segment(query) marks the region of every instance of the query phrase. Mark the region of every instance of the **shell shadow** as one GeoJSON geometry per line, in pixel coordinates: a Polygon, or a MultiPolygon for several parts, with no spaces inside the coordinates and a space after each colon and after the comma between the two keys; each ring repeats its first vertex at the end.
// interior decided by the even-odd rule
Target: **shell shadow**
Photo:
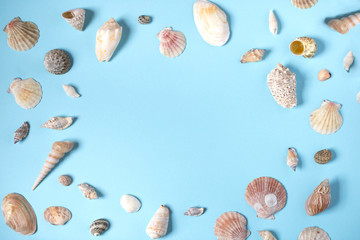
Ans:
{"type": "Polygon", "coordinates": [[[331,202],[329,208],[331,208],[331,209],[339,205],[340,199],[340,183],[338,178],[335,178],[334,180],[330,182],[331,196],[331,202]]]}
{"type": "Polygon", "coordinates": [[[87,27],[93,18],[94,16],[94,11],[90,9],[85,9],[85,20],[83,28],[83,31],[85,31],[87,27]]]}
{"type": "Polygon", "coordinates": [[[314,57],[315,57],[323,53],[324,51],[325,46],[324,42],[320,39],[316,37],[312,38],[315,40],[317,47],[317,51],[314,57]]]}
{"type": "Polygon", "coordinates": [[[349,16],[350,15],[352,15],[356,13],[360,12],[360,8],[359,10],[354,11],[343,14],[338,15],[331,17],[329,17],[325,18],[324,23],[327,24],[328,24],[329,21],[336,19],[338,19],[349,16]]]}
{"type": "Polygon", "coordinates": [[[90,185],[89,183],[89,185],[94,187],[98,197],[99,198],[105,197],[104,196],[103,190],[99,189],[100,188],[93,186],[95,185],[90,185]]]}
{"type": "MultiPolygon", "coordinates": [[[[129,40],[130,30],[127,25],[125,21],[121,19],[119,20],[117,20],[117,22],[122,28],[122,36],[118,46],[117,47],[114,52],[112,58],[114,58],[121,50],[128,41],[129,40]]],[[[111,62],[111,59],[110,60],[111,62]]]]}
{"type": "Polygon", "coordinates": [[[299,71],[297,67],[291,64],[287,64],[285,67],[289,68],[291,72],[295,73],[296,74],[295,77],[297,81],[297,85],[296,94],[297,94],[298,104],[296,105],[300,105],[303,104],[303,97],[302,97],[304,89],[305,81],[305,79],[301,72],[299,71]]]}

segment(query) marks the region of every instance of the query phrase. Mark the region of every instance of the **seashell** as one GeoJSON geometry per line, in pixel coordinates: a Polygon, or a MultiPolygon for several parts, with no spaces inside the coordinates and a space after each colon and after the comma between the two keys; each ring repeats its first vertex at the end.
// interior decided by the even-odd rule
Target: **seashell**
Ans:
{"type": "Polygon", "coordinates": [[[71,117],[52,117],[52,118],[40,126],[40,127],[45,128],[58,130],[62,130],[67,128],[72,124],[73,120],[73,118],[71,117]]]}
{"type": "Polygon", "coordinates": [[[7,41],[10,48],[17,51],[25,51],[30,49],[35,46],[39,38],[39,30],[36,24],[35,24],[31,22],[24,22],[19,18],[21,17],[15,17],[10,23],[5,26],[4,31],[8,36],[8,37],[7,41]]]}
{"type": "Polygon", "coordinates": [[[161,205],[159,209],[156,212],[150,221],[146,229],[146,232],[148,236],[152,239],[157,239],[162,237],[166,235],[169,221],[169,210],[166,206],[161,205]]]}
{"type": "Polygon", "coordinates": [[[251,49],[243,55],[241,61],[239,62],[243,63],[252,62],[256,62],[261,61],[264,54],[266,50],[264,49],[251,49]]]}
{"type": "Polygon", "coordinates": [[[65,224],[71,219],[72,215],[70,211],[67,208],[59,206],[50,206],[52,207],[48,207],[44,212],[44,217],[46,221],[53,225],[63,225],[65,224]]]}
{"type": "Polygon", "coordinates": [[[353,52],[351,51],[345,56],[344,60],[343,65],[344,63],[344,68],[348,73],[351,66],[353,63],[354,59],[353,52]]]}
{"type": "Polygon", "coordinates": [[[95,49],[97,58],[100,62],[104,61],[108,62],[112,56],[121,39],[122,33],[122,27],[113,19],[115,18],[111,18],[111,19],[103,24],[101,28],[97,31],[96,40],[96,45],[95,49]]]}
{"type": "Polygon", "coordinates": [[[278,30],[278,25],[277,20],[273,11],[274,10],[270,10],[269,17],[269,28],[270,32],[274,35],[276,35],[278,30]]]}
{"type": "Polygon", "coordinates": [[[277,240],[270,231],[264,230],[266,231],[258,231],[258,232],[263,240],[277,240]]]}
{"type": "Polygon", "coordinates": [[[325,99],[322,103],[320,108],[316,109],[311,113],[310,118],[310,124],[313,129],[317,132],[321,134],[330,134],[335,132],[341,128],[343,120],[341,115],[339,112],[341,105],[330,101],[325,99]]]}
{"type": "Polygon", "coordinates": [[[250,231],[248,230],[247,229],[247,222],[246,218],[242,215],[236,212],[224,212],[218,219],[217,217],[216,223],[214,229],[214,233],[218,240],[244,240],[250,235],[250,231]]]}
{"type": "Polygon", "coordinates": [[[318,151],[314,156],[314,160],[319,164],[325,164],[329,162],[332,158],[332,153],[331,151],[327,149],[325,149],[318,151]]]}
{"type": "Polygon", "coordinates": [[[133,213],[139,211],[139,210],[141,207],[141,202],[135,197],[131,195],[123,195],[120,199],[120,203],[124,210],[129,213],[133,213]]]}
{"type": "Polygon", "coordinates": [[[166,27],[168,28],[165,28],[157,34],[158,39],[160,40],[160,44],[159,48],[161,53],[162,54],[167,57],[172,58],[179,56],[184,51],[186,44],[186,40],[184,34],[178,31],[173,31],[171,27],[166,27]]]}
{"type": "Polygon", "coordinates": [[[76,9],[73,9],[62,13],[62,16],[71,26],[80,31],[84,30],[83,29],[84,24],[85,20],[85,13],[86,13],[85,9],[81,9],[80,8],[76,9]]]}
{"type": "Polygon", "coordinates": [[[319,1],[317,0],[291,0],[292,5],[296,7],[296,8],[303,9],[307,9],[312,7],[319,1]]]}
{"type": "Polygon", "coordinates": [[[82,183],[78,185],[79,188],[82,192],[85,197],[91,200],[92,199],[98,199],[98,196],[94,187],[90,186],[91,185],[84,183],[82,183]]]}
{"type": "Polygon", "coordinates": [[[206,208],[194,207],[190,207],[184,214],[184,215],[191,216],[196,216],[196,217],[200,216],[204,213],[205,209],[206,208]]]}
{"type": "Polygon", "coordinates": [[[228,23],[226,14],[215,4],[207,0],[199,0],[193,4],[193,11],[194,19],[196,26],[201,36],[205,41],[211,45],[216,46],[222,46],[228,41],[230,34],[229,24],[228,23]]]}
{"type": "Polygon", "coordinates": [[[355,13],[355,14],[344,17],[340,19],[334,19],[328,22],[328,26],[332,29],[342,34],[346,34],[347,32],[358,24],[360,23],[360,13],[355,13]]]}
{"type": "Polygon", "coordinates": [[[275,219],[274,214],[284,208],[287,199],[285,190],[281,183],[275,179],[270,177],[261,177],[254,180],[248,185],[246,189],[245,196],[247,203],[255,209],[257,213],[257,217],[265,219],[275,219]]]}
{"type": "Polygon", "coordinates": [[[142,15],[138,17],[138,22],[141,24],[149,24],[151,22],[151,18],[150,16],[142,15]]]}
{"type": "Polygon", "coordinates": [[[288,148],[287,163],[287,164],[292,170],[296,171],[296,168],[298,164],[298,156],[296,150],[293,148],[288,148]]]}
{"type": "Polygon", "coordinates": [[[21,195],[16,193],[11,193],[6,196],[3,200],[1,206],[2,211],[5,221],[6,225],[15,231],[21,234],[26,235],[31,235],[35,233],[37,228],[37,222],[36,215],[32,207],[28,201],[21,195]]]}
{"type": "Polygon", "coordinates": [[[309,216],[313,216],[322,212],[329,206],[331,201],[331,197],[329,179],[326,179],[318,185],[313,192],[308,198],[305,204],[305,209],[307,213],[309,216]]]}
{"type": "Polygon", "coordinates": [[[305,228],[300,234],[298,240],[330,240],[329,236],[328,235],[323,229],[316,227],[307,227],[309,228],[305,228]]]}
{"type": "Polygon", "coordinates": [[[65,51],[58,49],[54,49],[46,53],[44,60],[44,65],[47,71],[50,73],[57,75],[61,75],[66,73],[70,70],[71,66],[71,61],[69,56],[65,51]]]}
{"type": "Polygon", "coordinates": [[[69,85],[67,85],[63,84],[63,86],[65,93],[69,96],[73,98],[77,98],[80,97],[80,94],[78,94],[73,86],[69,85]]]}
{"type": "Polygon", "coordinates": [[[25,109],[30,109],[35,107],[40,101],[42,97],[42,89],[40,83],[39,83],[32,78],[25,79],[23,80],[20,78],[15,78],[8,89],[7,92],[14,95],[16,103],[20,106],[25,109]]]}
{"type": "Polygon", "coordinates": [[[71,151],[74,145],[74,143],[70,141],[66,141],[60,142],[62,141],[57,141],[52,145],[52,149],[49,154],[37,179],[34,184],[32,188],[32,190],[34,190],[54,167],[65,154],[71,151]]]}
{"type": "Polygon", "coordinates": [[[357,97],[357,102],[360,103],[360,92],[358,92],[357,97]]]}
{"type": "Polygon", "coordinates": [[[23,139],[27,137],[29,130],[29,126],[28,122],[24,122],[21,126],[21,127],[17,129],[14,133],[14,144],[15,144],[23,139]]]}
{"type": "Polygon", "coordinates": [[[318,74],[318,80],[320,81],[324,81],[330,78],[331,76],[330,72],[328,70],[324,69],[322,69],[318,74]]]}
{"type": "Polygon", "coordinates": [[[311,38],[307,37],[300,37],[291,42],[289,47],[291,52],[295,55],[301,55],[305,58],[312,58],[315,54],[317,50],[317,46],[315,40],[311,38]]]}
{"type": "Polygon", "coordinates": [[[72,178],[70,176],[66,175],[61,175],[60,177],[59,175],[58,181],[64,186],[69,186],[72,182],[72,178]]]}
{"type": "Polygon", "coordinates": [[[267,83],[269,87],[271,93],[277,103],[281,106],[285,108],[292,108],[297,105],[296,88],[296,83],[295,74],[290,71],[290,70],[279,63],[278,62],[278,66],[269,73],[267,77],[267,83]]]}
{"type": "Polygon", "coordinates": [[[108,230],[110,225],[109,221],[105,219],[96,219],[90,226],[90,233],[95,236],[98,236],[102,234],[108,230]]]}

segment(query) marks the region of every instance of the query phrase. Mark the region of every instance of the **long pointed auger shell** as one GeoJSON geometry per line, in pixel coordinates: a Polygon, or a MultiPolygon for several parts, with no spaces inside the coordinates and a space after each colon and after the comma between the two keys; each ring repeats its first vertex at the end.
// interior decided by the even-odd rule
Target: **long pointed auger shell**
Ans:
{"type": "Polygon", "coordinates": [[[65,154],[71,151],[74,145],[72,141],[67,141],[61,142],[59,141],[54,143],[52,146],[52,150],[51,150],[41,171],[32,188],[33,191],[41,182],[54,167],[65,154]]]}
{"type": "Polygon", "coordinates": [[[84,24],[85,20],[85,12],[87,12],[83,9],[77,8],[79,9],[73,9],[62,13],[62,16],[71,26],[80,31],[84,30],[83,29],[84,24]]]}
{"type": "Polygon", "coordinates": [[[274,35],[276,35],[278,30],[278,23],[274,13],[273,10],[270,10],[269,17],[269,28],[270,32],[274,35]]]}
{"type": "Polygon", "coordinates": [[[330,186],[329,179],[326,179],[320,183],[315,189],[311,195],[308,198],[305,204],[305,209],[307,213],[309,216],[313,216],[324,211],[330,204],[331,200],[330,186]]]}
{"type": "Polygon", "coordinates": [[[184,50],[186,45],[186,41],[185,37],[183,33],[179,31],[173,31],[171,27],[166,27],[168,28],[165,28],[157,34],[158,39],[160,40],[160,44],[159,49],[161,53],[162,54],[167,57],[172,58],[179,56],[184,50]]]}
{"type": "Polygon", "coordinates": [[[316,227],[307,227],[309,228],[305,228],[300,234],[298,240],[330,240],[329,236],[328,235],[323,229],[316,227]]]}
{"type": "Polygon", "coordinates": [[[96,40],[96,45],[95,49],[97,58],[100,62],[104,61],[108,62],[112,56],[121,39],[122,33],[122,27],[113,19],[115,18],[111,18],[111,19],[103,24],[101,28],[97,31],[96,40]]]}
{"type": "Polygon", "coordinates": [[[193,8],[194,21],[200,34],[205,41],[210,44],[214,46],[222,46],[228,41],[230,34],[229,24],[228,23],[226,14],[215,4],[207,0],[199,0],[194,3],[193,8]]]}
{"type": "Polygon", "coordinates": [[[73,120],[73,118],[71,117],[52,117],[52,118],[40,126],[40,127],[45,128],[58,130],[62,130],[67,128],[72,124],[73,120]]]}
{"type": "Polygon", "coordinates": [[[67,85],[63,84],[63,88],[65,92],[69,97],[76,98],[80,97],[80,94],[78,93],[77,92],[73,86],[69,85],[67,85]]]}
{"type": "Polygon", "coordinates": [[[9,35],[7,40],[9,47],[17,51],[25,51],[31,49],[37,42],[39,38],[39,31],[35,23],[29,22],[24,22],[19,18],[21,17],[16,17],[4,28],[4,32],[9,35]]]}
{"type": "Polygon", "coordinates": [[[294,6],[300,9],[307,9],[312,7],[319,1],[317,0],[291,0],[293,6],[294,6]]]}
{"type": "Polygon", "coordinates": [[[339,112],[341,105],[330,101],[325,99],[322,103],[320,108],[316,109],[311,113],[310,118],[310,124],[313,130],[321,134],[325,134],[325,135],[334,133],[338,130],[339,130],[342,125],[343,121],[341,114],[339,112]]]}
{"type": "Polygon", "coordinates": [[[243,55],[240,62],[243,63],[252,62],[256,62],[261,61],[264,54],[266,50],[264,49],[251,49],[243,55]]]}
{"type": "Polygon", "coordinates": [[[157,239],[162,237],[166,235],[168,227],[169,219],[169,210],[166,206],[161,205],[159,209],[156,212],[150,221],[146,229],[146,234],[152,239],[157,239]]]}
{"type": "Polygon", "coordinates": [[[265,230],[263,231],[258,231],[258,232],[263,240],[277,240],[270,231],[265,230]]]}
{"type": "Polygon", "coordinates": [[[82,183],[78,185],[78,187],[86,198],[91,200],[94,199],[98,199],[98,196],[95,188],[92,186],[86,183],[82,183]]]}
{"type": "Polygon", "coordinates": [[[348,52],[344,59],[343,64],[344,64],[344,68],[348,73],[350,69],[350,68],[354,61],[354,59],[353,52],[351,51],[349,52],[348,52]]]}
{"type": "Polygon", "coordinates": [[[289,148],[288,150],[287,161],[287,165],[294,171],[296,171],[296,168],[298,164],[298,156],[296,150],[293,148],[289,148]]]}
{"type": "Polygon", "coordinates": [[[14,133],[14,144],[15,144],[23,139],[27,137],[29,130],[29,124],[28,122],[24,122],[21,126],[21,127],[17,129],[14,133]]]}
{"type": "Polygon", "coordinates": [[[36,215],[32,207],[28,201],[21,195],[16,193],[11,193],[6,196],[3,200],[1,206],[2,211],[5,221],[6,225],[15,231],[21,234],[26,235],[30,235],[34,234],[37,228],[37,222],[36,215]]]}
{"type": "Polygon", "coordinates": [[[25,109],[30,109],[36,107],[36,106],[40,101],[42,97],[42,89],[40,83],[31,78],[26,79],[22,80],[21,78],[15,78],[8,89],[7,92],[14,95],[16,103],[21,107],[25,109]]]}
{"type": "Polygon", "coordinates": [[[216,237],[217,235],[218,240],[244,240],[250,235],[250,231],[247,228],[247,221],[245,217],[239,213],[235,212],[224,212],[216,221],[216,223],[214,229],[214,233],[216,237]]]}
{"type": "Polygon", "coordinates": [[[360,23],[360,13],[355,13],[355,14],[344,17],[340,19],[334,19],[328,22],[328,26],[332,29],[342,34],[346,34],[347,32],[358,24],[360,23]]]}
{"type": "Polygon", "coordinates": [[[48,207],[44,212],[44,217],[46,221],[53,225],[63,225],[65,224],[71,219],[72,215],[70,211],[67,208],[59,206],[50,206],[52,207],[48,207]]]}

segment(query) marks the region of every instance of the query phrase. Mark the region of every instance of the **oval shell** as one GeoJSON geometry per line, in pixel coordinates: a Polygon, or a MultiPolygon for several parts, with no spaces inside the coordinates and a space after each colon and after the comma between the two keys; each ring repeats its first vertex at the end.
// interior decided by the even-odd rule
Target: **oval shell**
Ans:
{"type": "Polygon", "coordinates": [[[58,206],[50,206],[52,207],[48,207],[44,212],[44,217],[46,221],[53,225],[63,225],[65,224],[70,220],[72,216],[70,211],[66,208],[58,206]]]}
{"type": "Polygon", "coordinates": [[[96,43],[95,50],[97,58],[100,62],[104,61],[108,62],[112,56],[121,39],[122,35],[122,27],[116,22],[114,18],[111,18],[111,19],[103,24],[97,32],[96,39],[96,43]]]}
{"type": "Polygon", "coordinates": [[[90,186],[91,185],[84,183],[82,183],[78,185],[78,187],[81,191],[85,197],[91,200],[92,199],[98,199],[98,196],[94,187],[90,186]]]}
{"type": "Polygon", "coordinates": [[[328,149],[324,149],[319,151],[314,155],[314,160],[319,164],[325,164],[329,162],[332,158],[332,152],[328,149]]]}
{"type": "Polygon", "coordinates": [[[331,201],[331,197],[329,179],[326,179],[318,185],[313,192],[306,201],[305,206],[306,211],[309,216],[312,216],[322,212],[329,206],[331,201]]]}
{"type": "Polygon", "coordinates": [[[300,9],[307,9],[312,7],[319,1],[317,0],[291,0],[292,5],[300,9]]]}
{"type": "Polygon", "coordinates": [[[45,128],[58,130],[62,130],[67,128],[72,124],[73,120],[73,118],[71,117],[52,117],[52,118],[40,126],[40,127],[45,128]]]}
{"type": "Polygon", "coordinates": [[[190,207],[184,214],[184,215],[191,216],[200,216],[204,213],[205,209],[206,208],[194,207],[190,207]]]}
{"type": "Polygon", "coordinates": [[[291,42],[289,47],[291,52],[295,55],[301,55],[305,58],[312,58],[315,54],[317,50],[317,45],[314,39],[307,37],[300,37],[291,42]]]}
{"type": "Polygon", "coordinates": [[[78,94],[73,86],[69,85],[67,85],[63,84],[63,88],[65,92],[69,97],[76,98],[80,97],[80,94],[78,94]]]}
{"type": "Polygon", "coordinates": [[[344,17],[340,19],[334,19],[328,22],[328,26],[332,29],[342,34],[346,34],[347,32],[358,24],[360,23],[360,13],[355,13],[355,14],[344,17]]]}
{"type": "Polygon", "coordinates": [[[79,9],[73,9],[62,13],[62,17],[73,27],[78,30],[82,32],[83,28],[85,20],[85,15],[86,11],[83,9],[77,8],[79,9]]]}
{"type": "Polygon", "coordinates": [[[227,240],[244,240],[250,235],[250,231],[248,230],[247,229],[247,222],[246,218],[242,215],[236,212],[224,212],[216,221],[216,223],[214,229],[214,233],[216,237],[220,240],[226,239],[227,240]]]}
{"type": "Polygon", "coordinates": [[[151,22],[151,18],[150,16],[142,15],[138,17],[138,22],[141,24],[149,24],[151,22]]]}
{"type": "Polygon", "coordinates": [[[339,112],[341,105],[330,101],[325,99],[322,103],[320,108],[316,109],[311,113],[310,118],[310,124],[313,130],[321,134],[330,134],[334,133],[338,130],[339,130],[342,125],[343,120],[341,115],[339,112]]]}
{"type": "Polygon", "coordinates": [[[40,101],[42,97],[42,89],[40,83],[31,78],[26,79],[22,80],[21,78],[15,78],[12,82],[7,92],[14,95],[16,103],[20,106],[25,109],[31,109],[37,106],[37,105],[40,101]]]}
{"type": "Polygon", "coordinates": [[[251,49],[243,55],[240,62],[243,63],[252,62],[256,62],[261,61],[264,54],[266,50],[264,49],[251,49]]]}
{"type": "Polygon", "coordinates": [[[14,133],[14,144],[15,144],[23,139],[27,137],[29,130],[29,124],[28,122],[24,122],[21,126],[21,127],[17,129],[14,133]]]}
{"type": "Polygon", "coordinates": [[[186,45],[186,40],[184,34],[178,31],[173,31],[171,27],[167,27],[158,33],[157,36],[160,41],[160,44],[159,49],[161,53],[162,54],[167,57],[172,58],[179,56],[184,50],[186,45]]]}
{"type": "Polygon", "coordinates": [[[166,206],[161,205],[159,209],[156,212],[150,221],[146,229],[146,232],[148,236],[152,239],[157,239],[162,237],[166,235],[168,227],[169,219],[169,210],[166,206]]]}
{"type": "Polygon", "coordinates": [[[44,65],[47,71],[50,73],[57,75],[61,75],[66,73],[70,70],[71,66],[71,61],[69,55],[64,51],[59,49],[55,49],[46,53],[44,60],[44,65]]]}
{"type": "Polygon", "coordinates": [[[277,240],[270,231],[264,230],[266,231],[258,231],[258,232],[263,240],[277,240]]]}
{"type": "Polygon", "coordinates": [[[344,68],[348,73],[350,69],[350,68],[352,65],[354,61],[354,58],[353,53],[351,50],[345,57],[343,62],[344,66],[344,68]]]}
{"type": "Polygon", "coordinates": [[[331,76],[330,72],[327,70],[326,69],[322,69],[318,74],[318,80],[320,81],[324,81],[330,78],[331,76]]]}
{"type": "Polygon", "coordinates": [[[328,235],[323,229],[316,227],[307,227],[309,228],[305,228],[300,234],[298,240],[330,240],[329,236],[328,235]]]}
{"type": "Polygon", "coordinates": [[[141,202],[135,197],[131,195],[123,195],[120,199],[120,203],[123,208],[126,212],[133,213],[139,211],[139,210],[141,207],[141,202]]]}
{"type": "Polygon", "coordinates": [[[62,184],[64,186],[69,186],[72,182],[72,178],[70,176],[66,175],[62,175],[60,176],[59,176],[58,180],[60,184],[62,184]]]}
{"type": "Polygon", "coordinates": [[[98,236],[102,234],[108,230],[110,225],[109,221],[105,219],[96,219],[90,226],[90,233],[95,236],[98,236]]]}

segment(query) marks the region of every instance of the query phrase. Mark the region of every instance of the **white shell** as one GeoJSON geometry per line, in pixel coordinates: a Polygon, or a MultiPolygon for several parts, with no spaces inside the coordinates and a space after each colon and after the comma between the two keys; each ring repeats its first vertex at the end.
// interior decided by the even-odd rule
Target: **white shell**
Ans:
{"type": "Polygon", "coordinates": [[[269,17],[269,28],[270,32],[274,35],[276,35],[278,30],[278,25],[277,20],[274,14],[273,10],[270,10],[269,17]]]}
{"type": "Polygon", "coordinates": [[[270,231],[265,230],[263,231],[258,231],[258,232],[263,240],[277,240],[270,231]]]}
{"type": "Polygon", "coordinates": [[[159,209],[156,212],[150,221],[146,229],[146,232],[148,236],[152,239],[157,239],[162,237],[166,235],[169,221],[169,210],[166,206],[161,205],[159,209]]]}
{"type": "Polygon", "coordinates": [[[291,0],[291,1],[293,5],[294,6],[300,9],[307,9],[312,7],[316,4],[318,0],[291,0]]]}
{"type": "Polygon", "coordinates": [[[104,61],[108,62],[112,56],[121,39],[122,33],[122,27],[113,19],[115,18],[111,18],[111,19],[103,24],[101,28],[97,31],[96,40],[96,49],[95,47],[96,55],[97,57],[100,62],[104,61]]]}
{"type": "Polygon", "coordinates": [[[20,78],[15,78],[8,89],[7,92],[14,95],[16,103],[21,107],[25,109],[30,109],[35,107],[40,101],[42,97],[42,89],[40,83],[39,83],[32,78],[25,79],[23,80],[20,78]]]}
{"type": "Polygon", "coordinates": [[[323,229],[316,227],[307,227],[309,228],[305,228],[300,234],[298,240],[330,240],[329,236],[328,235],[323,229]]]}
{"type": "Polygon", "coordinates": [[[339,112],[341,105],[330,101],[325,99],[322,103],[320,108],[316,109],[311,113],[310,118],[310,124],[313,129],[317,132],[321,134],[330,134],[335,132],[341,128],[343,120],[341,115],[339,112]]]}
{"type": "Polygon", "coordinates": [[[73,86],[69,85],[66,85],[64,84],[62,85],[65,92],[69,97],[76,98],[80,97],[80,94],[78,94],[73,86]]]}
{"type": "Polygon", "coordinates": [[[139,211],[139,210],[141,207],[141,202],[135,197],[131,195],[123,195],[120,199],[120,203],[122,207],[126,212],[133,213],[139,211]]]}
{"type": "Polygon", "coordinates": [[[172,58],[179,56],[184,50],[185,49],[186,41],[185,37],[183,33],[178,31],[173,31],[171,27],[166,27],[168,28],[165,28],[157,34],[158,39],[160,40],[160,44],[159,49],[161,53],[162,54],[167,57],[172,58]]]}
{"type": "Polygon", "coordinates": [[[353,52],[351,51],[349,52],[347,52],[349,53],[345,56],[343,64],[344,64],[344,69],[349,72],[349,70],[351,66],[353,63],[354,59],[353,52]]]}
{"type": "Polygon", "coordinates": [[[82,31],[84,25],[85,19],[85,10],[83,9],[77,8],[79,9],[75,9],[67,11],[62,14],[62,16],[71,26],[80,31],[82,31]]]}

